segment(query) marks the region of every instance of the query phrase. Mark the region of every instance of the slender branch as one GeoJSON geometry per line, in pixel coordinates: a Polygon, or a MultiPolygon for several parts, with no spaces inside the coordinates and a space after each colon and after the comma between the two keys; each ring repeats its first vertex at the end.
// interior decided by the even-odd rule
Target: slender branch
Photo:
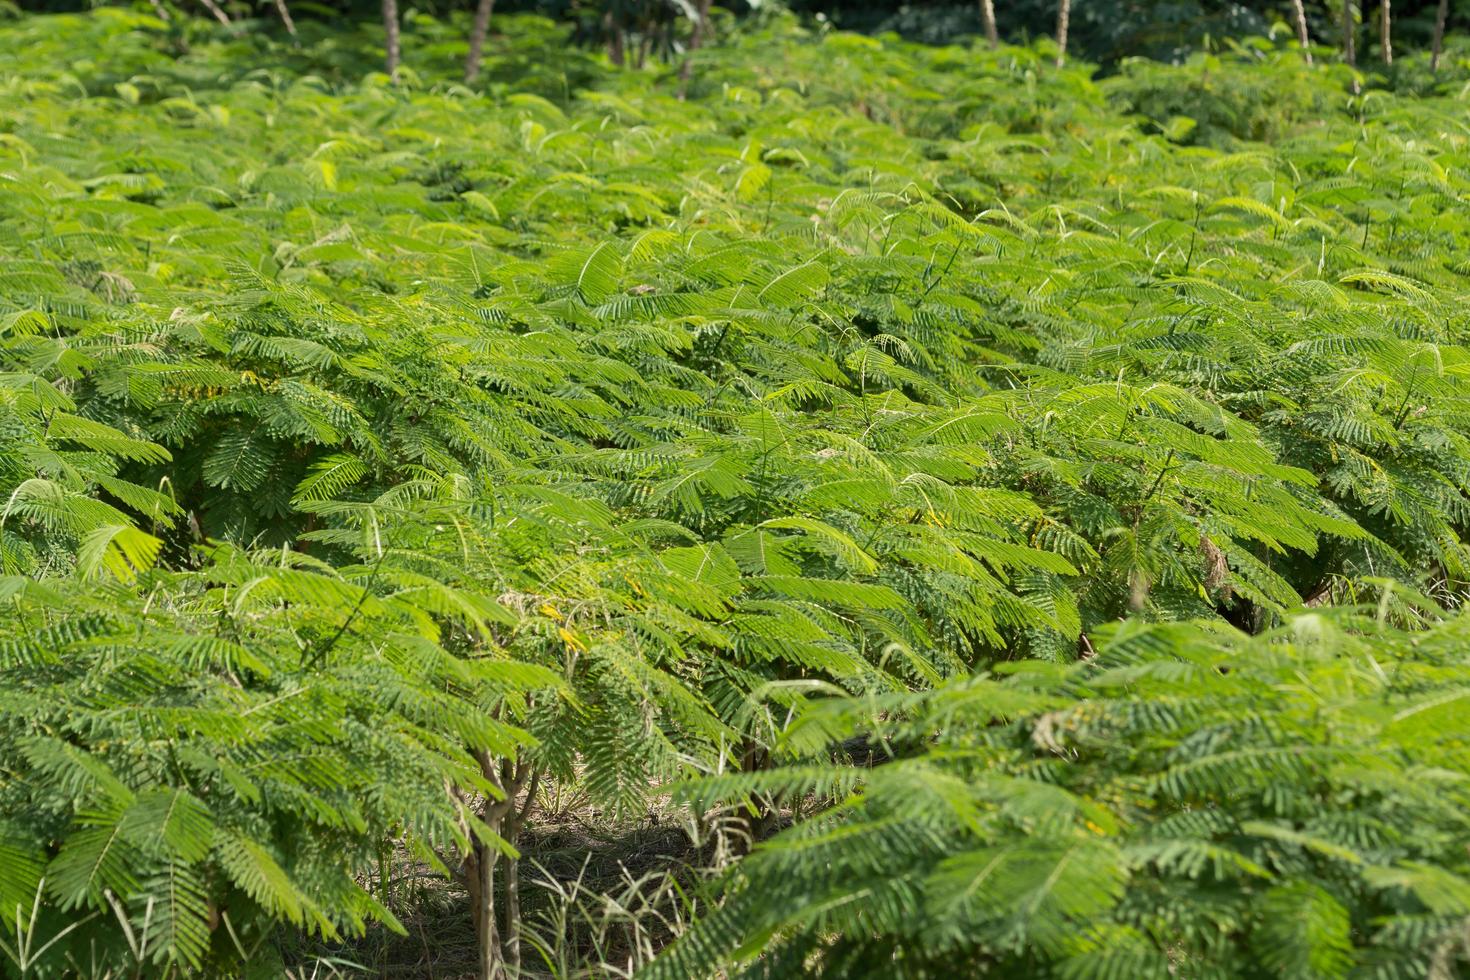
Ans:
{"type": "Polygon", "coordinates": [[[288,6],[286,0],[274,0],[274,4],[284,26],[289,34],[293,39],[297,39],[298,33],[288,6]]]}
{"type": "Polygon", "coordinates": [[[1171,449],[1168,453],[1165,461],[1158,476],[1149,490],[1140,501],[1140,504],[1149,501],[1159,488],[1165,476],[1173,467],[1171,465],[1175,455],[1175,450],[1171,449]]]}
{"type": "Polygon", "coordinates": [[[329,654],[358,616],[371,593],[372,588],[378,577],[385,557],[393,548],[397,535],[396,529],[387,546],[381,550],[362,589],[362,593],[348,615],[333,635],[310,659],[304,666],[314,667],[329,654]]]}
{"type": "Polygon", "coordinates": [[[226,13],[218,4],[215,0],[201,0],[201,2],[212,15],[223,25],[228,26],[232,26],[232,21],[226,13]]]}

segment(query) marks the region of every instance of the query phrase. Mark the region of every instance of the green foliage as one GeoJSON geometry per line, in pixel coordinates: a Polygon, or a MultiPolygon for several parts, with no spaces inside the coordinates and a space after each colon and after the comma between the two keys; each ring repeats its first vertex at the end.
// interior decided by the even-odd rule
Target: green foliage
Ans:
{"type": "MultiPolygon", "coordinates": [[[[1067,667],[1022,661],[915,696],[825,701],[799,714],[782,738],[790,752],[858,732],[900,758],[871,768],[826,772],[835,805],[761,847],[729,876],[724,904],[667,952],[647,976],[686,978],[729,964],[737,976],[838,975],[846,976],[1243,977],[1453,977],[1470,966],[1464,931],[1470,908],[1470,863],[1467,859],[1465,693],[1470,674],[1463,616],[1421,633],[1402,633],[1344,608],[1302,615],[1256,638],[1204,624],[1121,625],[1098,642],[1095,658],[1067,667]]],[[[750,779],[722,778],[698,787],[705,799],[751,792],[750,779]]],[[[800,783],[780,770],[764,780],[767,791],[800,783]]]]}
{"type": "MultiPolygon", "coordinates": [[[[536,685],[556,688],[556,675],[507,669],[501,660],[457,660],[437,644],[435,593],[374,595],[374,568],[330,569],[288,550],[251,554],[221,547],[198,572],[153,571],[119,535],[128,583],[1,578],[0,657],[0,851],[5,857],[0,896],[7,911],[0,949],[24,975],[53,975],[69,963],[74,970],[235,972],[243,962],[268,970],[267,940],[278,922],[330,937],[390,915],[358,882],[376,856],[376,841],[392,837],[425,854],[464,847],[466,828],[450,789],[483,787],[469,750],[511,751],[531,736],[494,718],[493,706],[536,685]]],[[[466,608],[459,617],[467,626],[480,620],[466,608]]]]}
{"type": "Polygon", "coordinates": [[[301,47],[110,9],[0,28],[0,578],[0,856],[21,872],[0,884],[11,968],[59,976],[96,944],[107,971],[269,970],[282,929],[344,934],[391,915],[363,884],[389,842],[451,872],[472,842],[513,852],[473,811],[503,791],[507,766],[579,788],[611,812],[630,814],[679,775],[802,762],[799,770],[743,773],[714,797],[848,791],[859,777],[824,764],[828,742],[868,731],[875,704],[911,743],[942,732],[937,748],[875,774],[870,790],[794,833],[816,843],[850,818],[885,849],[833,853],[828,872],[790,865],[812,908],[747,910],[738,897],[788,865],[760,855],[733,879],[730,904],[679,955],[709,967],[775,928],[770,968],[825,956],[838,974],[882,948],[928,969],[968,960],[1084,971],[1103,947],[1154,965],[1175,952],[1158,922],[1197,899],[1177,953],[1284,973],[1332,975],[1376,950],[1436,949],[1460,885],[1448,848],[1465,759],[1376,715],[1452,693],[1461,669],[1443,645],[1323,611],[1336,648],[1375,658],[1379,674],[1341,678],[1349,659],[1299,638],[1301,608],[1382,600],[1384,621],[1405,628],[1464,597],[1470,449],[1463,279],[1466,138],[1453,97],[1349,96],[1345,77],[1259,51],[1095,84],[1084,69],[1053,70],[1046,47],[993,52],[801,31],[780,17],[700,54],[686,102],[672,70],[612,72],[542,20],[504,18],[482,92],[458,84],[458,35],[423,14],[411,21],[422,53],[396,86],[374,73],[376,39],[348,31],[301,47]],[[859,929],[820,901],[872,880],[859,929]],[[1424,827],[1406,828],[1400,786],[1415,787],[1424,827]],[[1339,762],[1302,762],[1297,741],[1339,762]]]}
{"type": "Polygon", "coordinates": [[[1195,55],[1182,67],[1166,67],[1142,58],[1131,58],[1121,63],[1119,73],[1102,84],[1113,102],[1125,111],[1141,113],[1154,129],[1173,141],[1185,144],[1227,145],[1234,140],[1275,142],[1331,114],[1338,92],[1323,83],[1323,74],[1332,75],[1335,87],[1346,88],[1352,73],[1345,65],[1308,66],[1297,51],[1276,50],[1264,39],[1252,38],[1230,45],[1238,61],[1231,64],[1212,54],[1195,55]],[[1239,70],[1241,61],[1254,65],[1251,71],[1239,70]]]}

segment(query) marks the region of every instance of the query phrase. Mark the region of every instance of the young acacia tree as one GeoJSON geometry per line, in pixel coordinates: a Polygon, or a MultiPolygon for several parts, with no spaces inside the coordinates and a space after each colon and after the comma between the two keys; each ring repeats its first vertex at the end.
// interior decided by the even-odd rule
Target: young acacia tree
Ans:
{"type": "Polygon", "coordinates": [[[521,977],[523,937],[518,840],[538,816],[538,795],[547,784],[581,787],[598,806],[617,814],[645,812],[648,786],[683,773],[688,759],[706,759],[733,738],[697,690],[686,687],[687,659],[702,656],[701,639],[711,627],[697,623],[698,609],[679,606],[702,586],[684,575],[682,553],[659,550],[630,536],[607,507],[558,495],[548,503],[540,486],[477,495],[467,480],[430,480],[409,491],[397,486],[372,501],[331,500],[307,503],[332,541],[352,542],[364,561],[373,561],[383,587],[418,592],[426,583],[421,570],[433,565],[456,582],[452,597],[489,616],[480,630],[458,629],[446,640],[446,669],[479,670],[481,681],[465,673],[452,686],[458,705],[496,731],[526,734],[463,746],[478,771],[453,789],[464,818],[463,849],[439,856],[442,865],[455,868],[468,896],[477,942],[476,976],[483,980],[521,977]],[[403,496],[433,492],[433,498],[404,504],[403,496]],[[686,659],[682,674],[667,669],[675,659],[686,659]],[[482,523],[474,515],[497,514],[498,520],[482,523]]]}

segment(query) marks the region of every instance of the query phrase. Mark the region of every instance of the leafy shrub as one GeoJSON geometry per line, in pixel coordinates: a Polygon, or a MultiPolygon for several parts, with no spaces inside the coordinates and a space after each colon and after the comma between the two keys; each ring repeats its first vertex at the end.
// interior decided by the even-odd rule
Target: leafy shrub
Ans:
{"type": "Polygon", "coordinates": [[[1212,54],[1194,54],[1180,69],[1139,58],[1125,59],[1118,74],[1103,83],[1111,101],[1123,111],[1143,115],[1154,129],[1176,142],[1224,147],[1237,140],[1273,142],[1321,121],[1341,105],[1348,86],[1345,66],[1308,67],[1297,52],[1273,50],[1267,42],[1246,40],[1233,46],[1243,57],[1226,59],[1212,54]]]}
{"type": "Polygon", "coordinates": [[[273,968],[271,938],[279,923],[331,937],[392,916],[360,883],[380,856],[379,842],[397,838],[420,854],[453,853],[469,844],[452,788],[483,789],[471,751],[505,753],[530,736],[449,691],[474,690],[483,703],[524,691],[530,682],[555,687],[556,675],[537,676],[524,666],[457,660],[437,644],[423,596],[371,596],[371,569],[331,571],[290,551],[252,555],[224,549],[197,573],[131,572],[147,543],[114,526],[106,542],[91,534],[81,550],[128,580],[35,583],[12,576],[0,580],[5,641],[0,648],[0,864],[0,899],[8,913],[0,949],[25,976],[184,971],[231,974],[246,966],[264,976],[273,968]]]}
{"type": "Polygon", "coordinates": [[[822,765],[706,781],[698,792],[707,799],[772,790],[830,793],[836,805],[764,845],[729,876],[724,904],[681,939],[646,976],[687,978],[738,962],[731,976],[935,976],[954,973],[1074,977],[1453,976],[1470,963],[1463,927],[1470,904],[1466,838],[1465,623],[1460,617],[1425,633],[1406,634],[1338,610],[1304,615],[1257,637],[1192,624],[1124,625],[1099,641],[1094,659],[1066,666],[1019,662],[923,694],[823,702],[800,715],[782,735],[783,745],[797,752],[858,731],[901,757],[870,769],[822,765]]]}

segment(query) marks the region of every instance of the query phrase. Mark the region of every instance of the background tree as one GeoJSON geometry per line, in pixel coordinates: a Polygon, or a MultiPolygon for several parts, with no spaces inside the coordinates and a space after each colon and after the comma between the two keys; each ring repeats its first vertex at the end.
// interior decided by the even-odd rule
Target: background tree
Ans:
{"type": "Polygon", "coordinates": [[[1391,64],[1393,59],[1391,35],[1391,0],[1381,0],[1379,24],[1380,31],[1381,59],[1385,65],[1391,64]]]}
{"type": "Polygon", "coordinates": [[[465,64],[464,79],[468,84],[477,80],[481,67],[482,51],[494,7],[494,0],[478,0],[474,19],[469,38],[469,49],[465,64]]]}
{"type": "Polygon", "coordinates": [[[293,18],[288,6],[287,0],[273,0],[274,5],[283,25],[293,40],[298,39],[298,32],[293,18]]]}
{"type": "Polygon", "coordinates": [[[1310,38],[1303,0],[1292,0],[1293,17],[1298,39],[1305,60],[1308,65],[1313,64],[1313,58],[1310,48],[1310,38]]]}
{"type": "Polygon", "coordinates": [[[1070,15],[1071,0],[1060,0],[1057,17],[1056,28],[1056,40],[1058,51],[1055,64],[1058,68],[1063,67],[1066,61],[1070,15]]]}
{"type": "Polygon", "coordinates": [[[709,30],[709,23],[711,0],[696,0],[695,15],[692,22],[690,40],[680,67],[677,98],[682,101],[686,98],[688,85],[692,72],[694,54],[700,49],[709,30]]]}
{"type": "Polygon", "coordinates": [[[391,82],[397,85],[400,56],[400,26],[397,0],[382,0],[381,7],[382,18],[385,34],[385,70],[391,82]]]}
{"type": "Polygon", "coordinates": [[[229,16],[215,0],[201,0],[202,3],[212,16],[224,26],[231,26],[232,22],[229,16]]]}
{"type": "Polygon", "coordinates": [[[998,34],[994,8],[994,0],[979,0],[979,6],[983,28],[987,42],[993,50],[998,46],[998,34]]]}
{"type": "Polygon", "coordinates": [[[1445,28],[1449,7],[1449,0],[1439,0],[1437,8],[1432,40],[1431,67],[1432,71],[1438,71],[1442,52],[1445,28]]]}

